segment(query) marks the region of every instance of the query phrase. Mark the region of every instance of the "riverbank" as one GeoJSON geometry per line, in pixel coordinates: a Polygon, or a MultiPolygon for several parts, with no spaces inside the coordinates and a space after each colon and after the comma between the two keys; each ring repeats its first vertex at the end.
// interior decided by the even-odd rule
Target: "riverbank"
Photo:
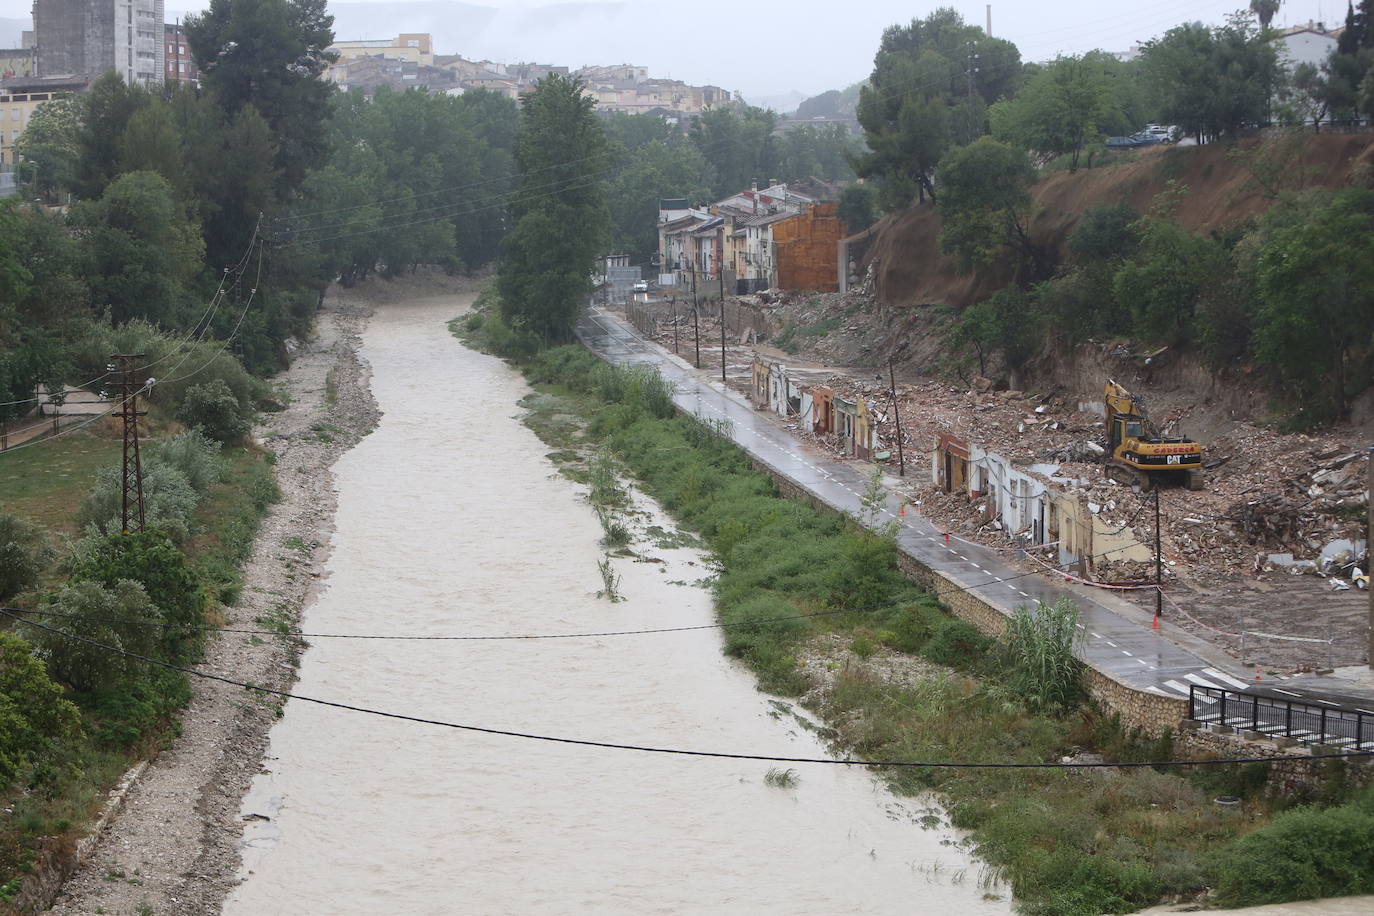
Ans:
{"type": "MultiPolygon", "coordinates": [[[[278,704],[209,681],[195,680],[190,705],[181,713],[179,734],[128,789],[119,810],[94,843],[83,863],[62,887],[52,912],[69,914],[153,912],[214,915],[234,882],[240,858],[239,800],[259,766],[269,730],[277,718],[278,704]]],[[[251,557],[244,565],[240,601],[222,609],[224,627],[291,629],[318,581],[333,515],[334,493],[329,466],[375,425],[377,414],[368,389],[368,369],[357,357],[357,338],[367,318],[364,296],[333,291],[318,318],[316,334],[297,354],[291,369],[276,381],[287,402],[283,411],[266,415],[254,434],[274,454],[281,497],[261,524],[251,557]]],[[[287,690],[294,681],[300,641],[286,637],[265,641],[259,637],[214,633],[208,641],[199,670],[287,690]]]]}

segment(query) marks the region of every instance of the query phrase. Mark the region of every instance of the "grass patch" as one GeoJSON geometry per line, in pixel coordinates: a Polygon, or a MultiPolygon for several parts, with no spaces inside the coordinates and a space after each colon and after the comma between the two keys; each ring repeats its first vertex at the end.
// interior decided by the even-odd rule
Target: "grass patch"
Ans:
{"type": "Polygon", "coordinates": [[[272,468],[265,453],[255,448],[235,448],[224,451],[229,465],[225,480],[208,489],[193,518],[198,532],[190,542],[188,552],[213,597],[225,604],[236,604],[242,587],[241,565],[250,556],[261,519],[280,495],[272,468]]]}
{"type": "Polygon", "coordinates": [[[789,768],[785,769],[771,768],[764,775],[764,784],[771,787],[786,789],[794,788],[799,784],[799,778],[795,769],[789,768]]]}
{"type": "Polygon", "coordinates": [[[98,469],[121,459],[121,440],[84,432],[74,432],[55,439],[42,440],[13,451],[0,453],[0,503],[6,510],[36,523],[53,533],[77,533],[76,516],[78,507],[91,488],[98,469]]]}

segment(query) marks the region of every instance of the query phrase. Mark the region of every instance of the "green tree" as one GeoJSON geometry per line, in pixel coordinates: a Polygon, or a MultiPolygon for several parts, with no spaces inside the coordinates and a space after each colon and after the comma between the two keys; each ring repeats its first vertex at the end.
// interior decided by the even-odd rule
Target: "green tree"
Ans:
{"type": "Polygon", "coordinates": [[[62,633],[39,631],[34,640],[53,677],[82,692],[119,687],[144,675],[146,664],[112,649],[148,657],[156,650],[157,634],[156,624],[161,616],[139,583],[125,579],[109,589],[97,582],[81,581],[68,584],[40,606],[60,621],[62,633]]]}
{"type": "Polygon", "coordinates": [[[965,309],[951,339],[956,345],[972,347],[978,363],[978,374],[987,376],[991,358],[999,353],[1008,369],[1019,370],[1033,355],[1040,336],[1037,306],[1033,295],[1014,286],[1005,288],[965,309]]]}
{"type": "Polygon", "coordinates": [[[132,172],[120,176],[108,185],[99,200],[82,202],[72,209],[71,221],[85,236],[84,252],[95,306],[108,309],[116,325],[140,316],[176,327],[181,325],[186,285],[200,269],[203,250],[198,233],[186,223],[166,180],[154,172],[132,172]]]}
{"type": "Polygon", "coordinates": [[[1274,46],[1247,20],[1235,18],[1229,24],[1211,30],[1198,22],[1180,26],[1144,46],[1143,61],[1162,118],[1203,142],[1223,137],[1234,138],[1244,128],[1265,122],[1281,75],[1274,46]]]}
{"type": "Polygon", "coordinates": [[[1261,301],[1256,328],[1257,353],[1262,363],[1274,369],[1300,399],[1314,401],[1311,420],[1333,420],[1345,417],[1351,395],[1370,383],[1369,356],[1374,335],[1374,191],[1351,189],[1334,194],[1300,221],[1274,233],[1260,254],[1258,282],[1261,301]]]}
{"type": "Polygon", "coordinates": [[[325,0],[212,0],[207,11],[187,17],[184,24],[189,47],[201,74],[202,84],[211,91],[230,119],[251,104],[269,124],[276,151],[275,160],[280,194],[300,186],[308,169],[322,165],[327,154],[325,123],[329,112],[328,99],[334,87],[320,77],[334,55],[326,50],[334,42],[333,17],[327,13],[325,0]]]}
{"type": "Polygon", "coordinates": [[[1070,156],[1070,171],[1076,171],[1084,148],[1101,138],[1105,126],[1112,120],[1114,101],[1113,83],[1101,52],[1093,52],[1079,57],[1060,57],[1031,76],[1016,96],[996,103],[990,110],[992,133],[997,138],[1046,157],[1070,156]]]}
{"type": "Polygon", "coordinates": [[[984,116],[987,106],[1013,91],[1020,77],[1020,54],[1013,43],[987,36],[981,28],[966,24],[955,10],[941,7],[923,19],[885,29],[868,84],[861,89],[857,111],[870,151],[855,162],[858,175],[877,181],[886,209],[902,207],[914,197],[935,196],[934,170],[950,145],[955,142],[968,143],[985,131],[984,116]]]}
{"type": "Polygon", "coordinates": [[[218,442],[227,443],[241,441],[251,428],[245,405],[241,404],[223,379],[212,379],[192,386],[187,390],[177,411],[177,418],[191,428],[201,430],[203,434],[218,442]]]}
{"type": "Polygon", "coordinates": [[[510,202],[516,228],[507,239],[497,275],[502,317],[511,327],[528,333],[546,344],[572,340],[577,316],[591,289],[591,277],[609,229],[603,177],[609,156],[608,144],[593,110],[594,101],[584,96],[581,81],[556,75],[540,80],[523,101],[522,129],[516,144],[516,159],[522,174],[521,187],[510,202]]]}
{"type": "Polygon", "coordinates": [[[1281,0],[1250,0],[1248,8],[1256,17],[1262,29],[1267,30],[1281,5],[1281,0]]]}
{"type": "Polygon", "coordinates": [[[41,574],[52,558],[52,552],[39,528],[31,523],[7,512],[0,512],[0,602],[7,602],[22,592],[37,585],[41,574]]]}
{"type": "Polygon", "coordinates": [[[59,189],[70,186],[74,178],[80,154],[80,135],[86,100],[81,95],[69,95],[38,105],[15,144],[15,152],[21,163],[19,169],[21,180],[31,184],[36,192],[51,200],[59,189]]]}
{"type": "Polygon", "coordinates": [[[1048,255],[1032,241],[1029,232],[1032,204],[1030,189],[1036,178],[1034,167],[1025,153],[990,137],[983,137],[968,146],[951,151],[941,163],[937,176],[942,193],[938,202],[943,226],[940,238],[941,250],[957,259],[962,270],[970,271],[993,262],[1009,251],[1017,257],[1022,281],[1028,283],[1044,275],[1050,266],[1048,255]]]}
{"type": "Polygon", "coordinates": [[[61,688],[49,678],[44,663],[35,656],[29,643],[10,633],[0,633],[0,786],[8,788],[28,769],[53,758],[62,740],[79,732],[81,719],[75,706],[63,698],[61,688]]]}
{"type": "Polygon", "coordinates": [[[666,140],[654,140],[626,155],[624,165],[610,180],[607,193],[611,223],[611,244],[616,250],[630,254],[637,264],[647,260],[657,248],[658,203],[661,199],[682,197],[699,201],[707,199],[711,192],[707,182],[708,166],[697,147],[681,138],[670,138],[666,140]]]}
{"type": "Polygon", "coordinates": [[[1067,240],[1066,247],[1078,263],[1111,262],[1132,256],[1139,244],[1139,213],[1127,203],[1100,205],[1085,211],[1078,224],[1067,240]]]}
{"type": "Polygon", "coordinates": [[[1374,72],[1374,26],[1371,22],[1372,0],[1360,0],[1359,4],[1351,4],[1348,9],[1345,27],[1338,39],[1337,48],[1324,66],[1325,98],[1333,116],[1338,119],[1350,119],[1362,114],[1374,114],[1374,92],[1367,82],[1369,73],[1374,72]]]}
{"type": "Polygon", "coordinates": [[[719,198],[748,188],[752,180],[762,183],[778,176],[780,163],[778,143],[773,134],[777,117],[769,110],[752,107],[735,108],[721,107],[705,111],[692,126],[691,139],[712,169],[711,192],[713,197],[719,198]]]}
{"type": "Polygon", "coordinates": [[[204,611],[208,604],[207,593],[184,556],[163,533],[151,530],[126,535],[117,533],[83,542],[82,548],[71,565],[71,581],[95,582],[112,589],[127,580],[139,583],[159,612],[156,640],[164,660],[180,663],[193,660],[201,642],[204,611]]]}
{"type": "Polygon", "coordinates": [[[838,206],[837,214],[850,234],[861,232],[868,228],[879,219],[877,193],[871,185],[864,183],[853,183],[844,188],[838,206]]]}
{"type": "Polygon", "coordinates": [[[1124,262],[1114,274],[1112,287],[1115,300],[1130,314],[1135,335],[1152,342],[1173,346],[1188,338],[1194,327],[1193,320],[1200,304],[1211,292],[1215,284],[1230,276],[1230,260],[1225,248],[1214,239],[1193,235],[1161,211],[1140,221],[1136,228],[1140,239],[1140,250],[1135,259],[1124,262]]]}
{"type": "Polygon", "coordinates": [[[111,70],[98,77],[91,85],[84,97],[82,125],[77,135],[78,156],[71,188],[78,197],[92,199],[100,197],[119,172],[121,141],[128,122],[139,109],[151,104],[152,98],[142,86],[127,86],[117,72],[111,70]]]}

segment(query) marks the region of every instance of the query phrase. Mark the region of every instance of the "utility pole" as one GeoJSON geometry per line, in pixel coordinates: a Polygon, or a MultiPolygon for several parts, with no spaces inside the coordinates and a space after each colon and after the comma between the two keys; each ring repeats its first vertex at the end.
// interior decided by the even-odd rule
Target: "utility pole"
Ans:
{"type": "Polygon", "coordinates": [[[699,317],[695,263],[694,257],[691,267],[692,294],[693,306],[694,339],[695,347],[695,367],[701,369],[700,346],[699,317]]]}
{"type": "Polygon", "coordinates": [[[975,93],[975,77],[979,70],[978,63],[980,58],[977,52],[975,43],[970,40],[969,45],[968,72],[968,97],[969,101],[967,106],[968,128],[969,137],[974,136],[976,113],[973,106],[973,100],[975,93]]]}
{"type": "Polygon", "coordinates": [[[121,410],[119,414],[123,422],[123,447],[121,513],[121,532],[126,535],[132,531],[143,532],[145,523],[144,500],[138,434],[138,417],[147,412],[137,410],[138,388],[134,382],[135,361],[143,358],[144,354],[115,354],[110,369],[120,374],[121,410]]]}
{"type": "MultiPolygon", "coordinates": [[[[1369,491],[1367,495],[1367,517],[1366,544],[1369,555],[1374,555],[1374,445],[1367,450],[1369,462],[1368,475],[1369,491]]],[[[1367,587],[1370,596],[1369,617],[1369,666],[1374,670],[1374,587],[1367,587]]],[[[1374,583],[1374,571],[1367,557],[1365,571],[1370,577],[1370,581],[1374,583]]]]}
{"type": "Polygon", "coordinates": [[[899,459],[899,476],[904,477],[904,456],[899,406],[895,384],[895,373],[891,356],[889,360],[890,383],[893,413],[896,424],[896,441],[899,459]]]}
{"type": "Polygon", "coordinates": [[[720,321],[721,343],[721,377],[723,385],[726,384],[726,323],[725,300],[724,269],[723,253],[718,268],[720,295],[720,321]]]}
{"type": "Polygon", "coordinates": [[[673,319],[674,343],[674,353],[678,356],[679,347],[678,317],[676,311],[676,295],[674,291],[670,298],[670,303],[673,319]]]}
{"type": "Polygon", "coordinates": [[[1162,617],[1162,604],[1163,600],[1162,585],[1161,514],[1159,496],[1159,482],[1155,481],[1153,487],[1155,522],[1154,526],[1156,563],[1156,606],[1155,615],[1157,619],[1162,617]]]}

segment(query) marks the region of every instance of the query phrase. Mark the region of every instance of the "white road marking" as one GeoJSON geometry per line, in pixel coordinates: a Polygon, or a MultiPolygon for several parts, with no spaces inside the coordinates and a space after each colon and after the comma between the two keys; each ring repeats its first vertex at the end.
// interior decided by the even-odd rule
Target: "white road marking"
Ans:
{"type": "Polygon", "coordinates": [[[1190,695],[1191,693],[1189,687],[1176,680],[1167,680],[1164,685],[1185,695],[1190,695]]]}
{"type": "Polygon", "coordinates": [[[1203,673],[1209,676],[1217,679],[1238,689],[1243,690],[1249,686],[1246,683],[1213,668],[1204,668],[1203,673]]]}
{"type": "Polygon", "coordinates": [[[1185,679],[1201,686],[1214,689],[1224,689],[1217,685],[1194,673],[1189,673],[1184,675],[1185,679]]]}
{"type": "Polygon", "coordinates": [[[1132,657],[1132,653],[1128,651],[1123,649],[1124,650],[1120,650],[1122,654],[1128,656],[1128,657],[1132,657]]]}

